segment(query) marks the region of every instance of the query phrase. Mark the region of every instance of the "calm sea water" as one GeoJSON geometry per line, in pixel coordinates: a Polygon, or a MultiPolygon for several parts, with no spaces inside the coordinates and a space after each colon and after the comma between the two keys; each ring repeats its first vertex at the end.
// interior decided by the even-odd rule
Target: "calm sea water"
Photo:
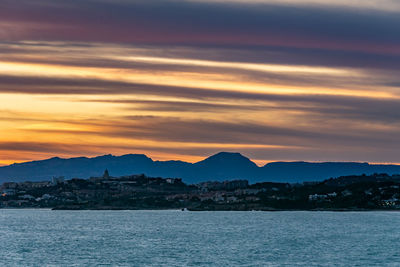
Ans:
{"type": "Polygon", "coordinates": [[[400,213],[394,212],[198,212],[164,211],[61,211],[39,210],[0,210],[0,266],[400,266],[400,213]]]}

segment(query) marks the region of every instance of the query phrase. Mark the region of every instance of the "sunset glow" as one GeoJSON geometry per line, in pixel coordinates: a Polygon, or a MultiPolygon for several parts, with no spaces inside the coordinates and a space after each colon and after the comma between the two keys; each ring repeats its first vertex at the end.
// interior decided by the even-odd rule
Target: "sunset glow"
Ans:
{"type": "Polygon", "coordinates": [[[91,156],[109,154],[143,153],[157,160],[173,159],[194,162],[219,151],[239,151],[260,164],[279,160],[400,162],[399,124],[400,90],[400,40],[399,36],[400,6],[393,1],[385,1],[386,6],[374,1],[339,1],[333,4],[321,1],[168,1],[171,12],[156,14],[148,24],[150,9],[164,6],[160,1],[103,1],[89,12],[89,1],[71,2],[41,0],[35,1],[0,2],[0,165],[59,156],[64,157],[91,156]],[[230,19],[241,13],[241,23],[230,19]],[[114,14],[107,13],[112,6],[114,14]],[[363,28],[374,27],[370,32],[363,28]]]}

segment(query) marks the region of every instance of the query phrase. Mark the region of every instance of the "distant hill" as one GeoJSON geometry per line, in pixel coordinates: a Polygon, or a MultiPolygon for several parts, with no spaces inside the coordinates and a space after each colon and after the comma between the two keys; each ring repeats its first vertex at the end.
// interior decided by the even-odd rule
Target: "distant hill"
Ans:
{"type": "Polygon", "coordinates": [[[379,173],[400,174],[400,165],[376,165],[365,163],[341,162],[314,163],[302,162],[277,162],[269,163],[262,167],[258,167],[254,162],[239,153],[221,152],[196,163],[189,163],[181,161],[154,161],[145,155],[139,154],[131,154],[120,156],[107,155],[91,158],[82,157],[66,159],[56,157],[45,160],[14,164],[8,166],[0,167],[0,182],[11,181],[34,181],[49,180],[54,176],[65,176],[65,178],[88,178],[94,176],[101,176],[106,168],[112,176],[118,176],[134,174],[144,174],[154,177],[180,177],[187,183],[195,183],[212,180],[219,181],[237,179],[248,179],[251,183],[268,181],[279,182],[287,182],[320,181],[333,177],[379,173]]]}

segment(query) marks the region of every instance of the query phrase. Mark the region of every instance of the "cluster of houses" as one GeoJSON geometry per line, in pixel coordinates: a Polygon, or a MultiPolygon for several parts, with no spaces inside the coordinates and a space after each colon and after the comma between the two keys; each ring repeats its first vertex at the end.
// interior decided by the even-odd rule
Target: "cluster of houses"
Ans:
{"type": "Polygon", "coordinates": [[[93,177],[86,180],[80,179],[75,179],[65,180],[64,177],[54,177],[52,181],[36,182],[10,182],[4,183],[1,187],[0,207],[50,207],[75,203],[81,203],[91,201],[101,201],[109,198],[116,199],[120,198],[139,199],[144,199],[150,197],[159,197],[163,198],[167,201],[184,202],[203,201],[212,201],[218,203],[238,203],[247,201],[258,201],[257,193],[262,192],[262,189],[251,189],[247,180],[239,180],[220,182],[207,182],[195,185],[185,185],[180,178],[150,178],[143,175],[138,175],[118,177],[111,177],[107,170],[102,177],[93,177]]]}
{"type": "MultiPolygon", "coordinates": [[[[364,196],[355,196],[359,198],[362,197],[367,197],[374,202],[379,204],[379,206],[386,208],[400,208],[400,185],[390,185],[385,187],[378,187],[376,191],[372,188],[368,188],[367,190],[363,190],[362,195],[364,196]]],[[[353,193],[350,189],[346,189],[338,193],[334,192],[322,194],[310,194],[307,199],[311,202],[330,202],[336,200],[334,199],[339,197],[344,198],[353,198],[353,193]]]]}
{"type": "Polygon", "coordinates": [[[198,205],[207,207],[211,205],[237,207],[242,206],[263,208],[272,206],[277,209],[288,209],[292,208],[301,209],[342,207],[344,205],[349,205],[353,207],[382,208],[389,208],[400,209],[400,179],[389,176],[370,177],[366,176],[367,182],[357,183],[363,176],[357,177],[331,179],[324,182],[298,184],[272,183],[268,182],[250,185],[247,180],[217,181],[205,182],[194,185],[187,185],[179,178],[153,178],[143,175],[136,175],[117,177],[111,177],[106,170],[102,177],[93,177],[89,179],[64,179],[64,177],[54,177],[51,181],[35,182],[7,182],[0,186],[0,208],[11,207],[41,207],[52,208],[60,206],[84,205],[96,208],[116,205],[120,208],[174,208],[182,206],[192,207],[198,205]],[[381,180],[372,180],[372,178],[381,180]]]}

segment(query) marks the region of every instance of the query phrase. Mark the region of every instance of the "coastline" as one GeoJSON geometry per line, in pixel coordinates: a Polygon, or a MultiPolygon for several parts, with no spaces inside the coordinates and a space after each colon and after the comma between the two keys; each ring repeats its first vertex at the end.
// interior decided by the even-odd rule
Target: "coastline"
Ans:
{"type": "Polygon", "coordinates": [[[345,212],[350,211],[400,210],[400,178],[396,176],[382,175],[377,174],[370,176],[357,176],[341,177],[313,183],[294,184],[265,182],[250,185],[247,180],[236,180],[220,182],[206,182],[194,185],[186,184],[179,178],[156,178],[143,175],[137,175],[118,177],[111,177],[107,175],[85,179],[58,180],[39,182],[4,183],[2,187],[2,194],[0,198],[0,208],[47,208],[57,210],[153,210],[186,209],[192,211],[329,211],[345,212]]]}
{"type": "Polygon", "coordinates": [[[25,207],[21,208],[15,207],[2,207],[0,210],[12,210],[21,211],[26,210],[49,211],[166,211],[189,212],[336,212],[340,213],[341,212],[345,213],[350,212],[400,212],[400,210],[396,209],[358,209],[354,208],[344,209],[250,209],[246,210],[232,209],[185,209],[187,210],[179,209],[161,209],[153,208],[149,209],[137,208],[122,208],[116,207],[108,208],[73,208],[59,207],[49,208],[31,207],[29,208],[25,207]]]}
{"type": "Polygon", "coordinates": [[[91,210],[94,211],[168,211],[197,212],[201,212],[205,211],[210,212],[297,212],[301,211],[312,212],[379,212],[383,211],[392,212],[399,212],[400,210],[396,209],[360,209],[356,208],[340,209],[272,209],[274,208],[268,209],[269,208],[261,209],[189,209],[161,209],[153,208],[149,209],[137,208],[123,208],[115,207],[107,208],[109,207],[103,208],[76,208],[54,207],[56,208],[44,209],[45,210],[51,210],[56,211],[60,210],[75,211],[73,210],[80,211],[78,210],[85,211],[91,210]]]}

